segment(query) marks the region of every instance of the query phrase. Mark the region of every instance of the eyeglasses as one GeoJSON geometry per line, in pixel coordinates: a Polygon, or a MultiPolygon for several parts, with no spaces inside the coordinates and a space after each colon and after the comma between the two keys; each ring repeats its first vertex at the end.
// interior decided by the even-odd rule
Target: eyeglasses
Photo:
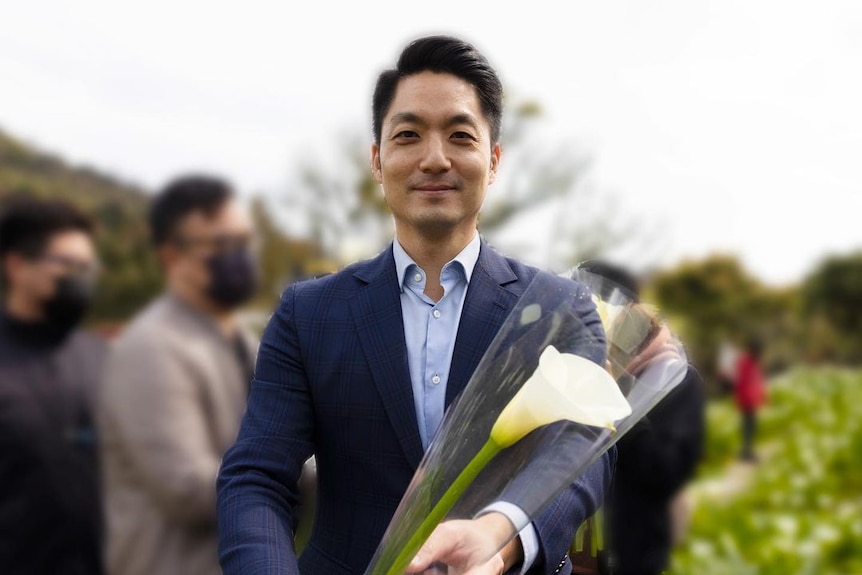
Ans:
{"type": "Polygon", "coordinates": [[[260,244],[258,236],[251,234],[223,234],[210,237],[186,237],[178,236],[173,240],[180,248],[189,249],[201,248],[214,253],[223,253],[247,250],[256,251],[260,244]]]}
{"type": "Polygon", "coordinates": [[[47,264],[61,268],[64,274],[69,274],[81,276],[92,277],[96,276],[101,270],[101,264],[97,261],[86,260],[58,254],[45,254],[36,259],[38,262],[47,264]]]}

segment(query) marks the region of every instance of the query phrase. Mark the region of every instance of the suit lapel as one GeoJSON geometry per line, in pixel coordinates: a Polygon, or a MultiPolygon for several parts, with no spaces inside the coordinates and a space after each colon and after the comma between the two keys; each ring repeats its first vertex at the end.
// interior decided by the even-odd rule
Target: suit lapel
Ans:
{"type": "Polygon", "coordinates": [[[375,384],[382,399],[388,416],[407,459],[414,469],[418,467],[424,453],[419,432],[410,377],[399,292],[394,260],[390,248],[354,273],[354,277],[367,284],[351,301],[351,311],[360,342],[375,384]]]}
{"type": "Polygon", "coordinates": [[[506,259],[483,242],[477,262],[467,292],[459,324],[446,391],[446,406],[449,406],[465,387],[484,354],[517,301],[517,295],[502,286],[518,280],[506,259]]]}

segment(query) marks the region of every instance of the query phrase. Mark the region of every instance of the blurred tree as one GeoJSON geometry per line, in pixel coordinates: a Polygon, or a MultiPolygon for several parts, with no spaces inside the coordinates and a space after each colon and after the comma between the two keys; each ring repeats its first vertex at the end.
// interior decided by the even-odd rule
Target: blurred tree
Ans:
{"type": "Polygon", "coordinates": [[[319,247],[310,241],[292,238],[283,231],[284,227],[274,220],[272,206],[263,194],[253,195],[250,201],[250,208],[259,242],[258,258],[261,286],[260,294],[250,306],[270,310],[278,300],[285,286],[291,282],[321,273],[321,269],[315,269],[309,262],[320,262],[321,255],[319,247]]]}
{"type": "Polygon", "coordinates": [[[856,363],[862,362],[862,249],[846,255],[838,255],[827,258],[805,279],[802,286],[803,310],[811,326],[820,332],[820,339],[811,342],[818,347],[814,350],[817,355],[828,355],[822,359],[830,359],[856,363]],[[831,341],[834,354],[829,354],[823,348],[823,339],[831,341]]]}
{"type": "Polygon", "coordinates": [[[768,341],[766,361],[768,367],[776,368],[791,360],[794,349],[798,349],[798,331],[795,312],[798,307],[795,289],[769,289],[748,273],[734,256],[718,254],[699,261],[689,261],[669,270],[658,273],[650,282],[649,293],[673,323],[688,348],[691,358],[709,382],[715,380],[718,349],[722,341],[729,340],[740,344],[750,337],[756,336],[768,341]]]}

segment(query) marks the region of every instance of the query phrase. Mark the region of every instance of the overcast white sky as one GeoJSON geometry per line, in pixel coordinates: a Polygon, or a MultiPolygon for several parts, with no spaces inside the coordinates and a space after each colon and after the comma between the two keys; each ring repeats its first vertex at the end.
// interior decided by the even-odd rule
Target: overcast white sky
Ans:
{"type": "Polygon", "coordinates": [[[687,0],[604,2],[541,0],[507,3],[438,0],[432,3],[389,2],[181,1],[122,2],[79,0],[72,2],[7,2],[0,5],[0,126],[48,150],[154,188],[179,171],[210,168],[233,179],[245,191],[283,189],[300,153],[333,149],[346,131],[368,126],[370,94],[377,72],[393,63],[405,41],[429,32],[454,33],[474,42],[497,67],[509,92],[540,101],[555,132],[548,137],[577,142],[595,157],[594,181],[622,196],[636,212],[668,222],[666,263],[715,251],[737,252],[752,272],[771,284],[799,280],[825,252],[847,252],[862,245],[862,2],[847,1],[719,1],[687,0]]]}

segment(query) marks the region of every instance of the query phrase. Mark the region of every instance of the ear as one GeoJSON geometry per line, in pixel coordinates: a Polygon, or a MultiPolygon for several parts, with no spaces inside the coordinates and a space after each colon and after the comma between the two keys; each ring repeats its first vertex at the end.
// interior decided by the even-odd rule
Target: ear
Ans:
{"type": "Polygon", "coordinates": [[[501,157],[501,145],[498,143],[496,143],[492,150],[490,165],[489,170],[489,185],[495,181],[501,157]]]}
{"type": "Polygon", "coordinates": [[[371,147],[371,168],[374,179],[376,180],[378,184],[382,184],[382,172],[379,151],[380,153],[380,149],[377,143],[373,143],[371,147]]]}

